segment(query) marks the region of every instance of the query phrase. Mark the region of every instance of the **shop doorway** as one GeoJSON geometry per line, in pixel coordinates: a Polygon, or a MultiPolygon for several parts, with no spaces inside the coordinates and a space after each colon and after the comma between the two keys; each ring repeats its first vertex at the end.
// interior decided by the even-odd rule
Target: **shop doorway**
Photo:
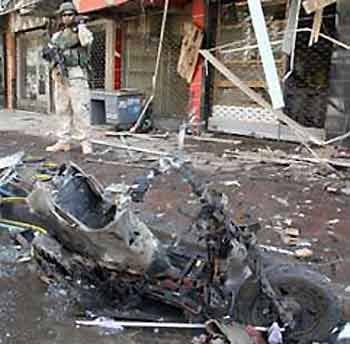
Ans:
{"type": "Polygon", "coordinates": [[[17,49],[19,76],[17,80],[17,88],[18,94],[17,107],[23,110],[41,112],[47,112],[49,104],[49,99],[50,95],[49,88],[49,71],[48,64],[43,59],[41,55],[42,49],[45,43],[43,39],[45,33],[42,29],[21,34],[17,41],[18,45],[17,49]]]}

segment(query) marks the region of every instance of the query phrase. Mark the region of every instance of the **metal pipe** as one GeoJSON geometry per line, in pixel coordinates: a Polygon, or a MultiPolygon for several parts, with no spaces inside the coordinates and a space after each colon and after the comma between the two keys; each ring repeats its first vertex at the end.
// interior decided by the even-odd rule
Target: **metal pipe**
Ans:
{"type": "MultiPolygon", "coordinates": [[[[150,328],[165,328],[188,329],[205,329],[206,325],[205,324],[177,323],[150,322],[143,322],[121,321],[117,321],[109,319],[106,319],[106,328],[109,322],[110,327],[127,327],[150,328]]],[[[99,319],[89,321],[89,320],[83,321],[85,320],[78,320],[74,322],[78,325],[91,326],[99,326],[104,327],[103,319],[97,318],[99,319]]]]}

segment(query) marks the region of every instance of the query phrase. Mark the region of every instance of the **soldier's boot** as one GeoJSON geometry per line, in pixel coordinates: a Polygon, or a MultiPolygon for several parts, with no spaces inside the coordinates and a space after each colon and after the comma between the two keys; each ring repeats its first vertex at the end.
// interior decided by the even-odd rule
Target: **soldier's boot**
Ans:
{"type": "Polygon", "coordinates": [[[68,143],[67,143],[58,142],[53,145],[46,147],[46,151],[49,152],[67,152],[71,150],[71,145],[68,143]]]}
{"type": "Polygon", "coordinates": [[[94,153],[93,152],[93,148],[91,143],[87,141],[83,141],[82,143],[81,141],[81,145],[82,153],[85,155],[94,153]]]}

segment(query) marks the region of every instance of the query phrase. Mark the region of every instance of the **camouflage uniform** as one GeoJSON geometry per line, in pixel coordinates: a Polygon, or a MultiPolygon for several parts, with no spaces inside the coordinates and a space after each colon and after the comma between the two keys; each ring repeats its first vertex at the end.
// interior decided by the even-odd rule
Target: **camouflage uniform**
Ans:
{"type": "MultiPolygon", "coordinates": [[[[60,129],[58,133],[60,142],[66,143],[70,143],[73,138],[79,141],[85,141],[91,137],[90,114],[90,91],[87,77],[88,59],[88,48],[81,45],[78,33],[73,32],[71,28],[67,28],[57,33],[52,39],[52,43],[58,46],[64,51],[65,63],[68,73],[68,80],[64,79],[55,68],[52,75],[55,82],[55,98],[56,112],[62,120],[60,129]]],[[[92,42],[93,38],[91,32],[84,28],[90,36],[88,42],[89,46],[92,42]]]]}
{"type": "Polygon", "coordinates": [[[55,100],[56,112],[61,118],[59,131],[58,129],[59,144],[63,145],[70,144],[72,140],[76,140],[83,144],[88,142],[91,137],[90,114],[90,91],[88,81],[87,72],[89,65],[89,50],[93,41],[93,36],[83,23],[74,29],[69,27],[56,33],[52,38],[51,43],[59,48],[63,51],[65,65],[68,73],[68,78],[65,78],[59,74],[58,68],[54,68],[52,73],[55,84],[55,100]]]}

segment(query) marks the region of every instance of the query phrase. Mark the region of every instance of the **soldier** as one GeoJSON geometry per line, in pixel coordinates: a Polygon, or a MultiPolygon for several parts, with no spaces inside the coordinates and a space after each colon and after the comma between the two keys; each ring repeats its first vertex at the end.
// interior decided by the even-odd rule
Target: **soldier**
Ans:
{"type": "Polygon", "coordinates": [[[60,117],[60,127],[58,133],[59,139],[57,143],[46,148],[46,151],[52,152],[63,151],[70,151],[73,139],[77,140],[81,146],[83,154],[88,154],[92,153],[92,146],[89,140],[91,136],[90,113],[90,91],[87,77],[89,65],[89,52],[93,39],[93,35],[87,28],[84,22],[78,20],[77,12],[73,4],[69,2],[64,2],[59,8],[58,13],[62,19],[62,29],[53,35],[50,45],[59,49],[62,53],[65,72],[64,74],[57,64],[53,64],[52,76],[55,83],[55,100],[56,112],[60,117]]]}

